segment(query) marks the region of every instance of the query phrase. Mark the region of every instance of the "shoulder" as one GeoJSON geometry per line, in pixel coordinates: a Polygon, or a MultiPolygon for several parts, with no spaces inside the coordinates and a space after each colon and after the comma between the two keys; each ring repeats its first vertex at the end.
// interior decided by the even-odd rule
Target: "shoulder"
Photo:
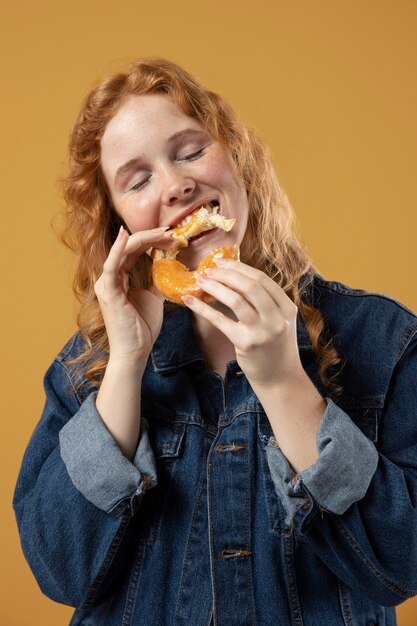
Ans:
{"type": "Polygon", "coordinates": [[[406,306],[388,295],[351,287],[339,281],[329,281],[316,274],[312,282],[314,306],[319,309],[324,315],[330,330],[340,338],[349,341],[355,339],[381,347],[390,345],[398,359],[409,342],[417,333],[417,315],[406,306]]]}
{"type": "Polygon", "coordinates": [[[59,351],[55,358],[56,361],[60,363],[65,367],[70,361],[79,356],[86,349],[86,344],[81,335],[79,331],[78,331],[73,334],[65,344],[59,351]]]}
{"type": "Polygon", "coordinates": [[[411,343],[417,340],[417,316],[408,307],[387,295],[350,287],[340,282],[327,280],[315,274],[307,290],[309,304],[321,312],[333,343],[342,361],[340,380],[345,392],[349,395],[385,396],[395,368],[411,343]]]}
{"type": "Polygon", "coordinates": [[[335,281],[327,280],[316,273],[312,279],[316,292],[340,302],[344,302],[354,306],[369,305],[387,309],[401,311],[405,316],[417,321],[417,314],[415,313],[405,305],[393,298],[385,294],[373,292],[362,289],[351,287],[339,281],[335,281]]]}
{"type": "Polygon", "coordinates": [[[85,350],[87,346],[79,331],[76,331],[58,352],[45,375],[44,384],[46,389],[50,388],[54,389],[57,394],[65,393],[72,397],[80,404],[94,389],[85,376],[79,363],[72,362],[79,357],[85,350]]]}

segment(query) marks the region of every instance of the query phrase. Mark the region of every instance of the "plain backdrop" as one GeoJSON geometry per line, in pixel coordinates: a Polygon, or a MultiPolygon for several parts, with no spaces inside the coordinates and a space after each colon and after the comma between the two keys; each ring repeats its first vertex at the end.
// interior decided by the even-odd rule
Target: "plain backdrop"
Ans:
{"type": "MultiPolygon", "coordinates": [[[[222,93],[271,148],[278,175],[296,211],[299,232],[322,276],[359,288],[386,293],[416,311],[417,141],[417,2],[413,0],[296,0],[246,0],[174,1],[38,0],[2,1],[0,10],[1,114],[1,225],[2,335],[1,540],[2,570],[0,612],[0,626],[58,626],[68,624],[73,609],[56,604],[42,595],[21,553],[11,502],[13,490],[24,449],[39,418],[44,401],[42,379],[50,362],[75,330],[76,305],[71,291],[72,265],[71,255],[58,242],[49,223],[63,208],[56,181],[65,171],[67,138],[82,100],[97,78],[126,67],[139,56],[161,56],[177,61],[213,90],[222,93]]],[[[398,608],[400,626],[417,624],[417,600],[410,600],[398,608]]]]}

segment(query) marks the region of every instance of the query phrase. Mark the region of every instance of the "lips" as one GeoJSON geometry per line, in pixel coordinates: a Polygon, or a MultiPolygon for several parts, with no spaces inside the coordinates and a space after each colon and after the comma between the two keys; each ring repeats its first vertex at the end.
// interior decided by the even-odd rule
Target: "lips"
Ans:
{"type": "Polygon", "coordinates": [[[202,202],[197,203],[193,206],[184,211],[176,218],[169,225],[170,228],[176,228],[185,224],[191,221],[193,214],[204,206],[209,206],[211,207],[216,206],[220,206],[219,202],[214,199],[206,200],[202,202]]]}

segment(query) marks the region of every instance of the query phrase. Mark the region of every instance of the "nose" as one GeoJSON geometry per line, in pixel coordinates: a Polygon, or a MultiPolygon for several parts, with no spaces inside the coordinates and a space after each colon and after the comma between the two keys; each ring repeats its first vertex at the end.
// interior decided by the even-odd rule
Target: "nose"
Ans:
{"type": "Polygon", "coordinates": [[[196,185],[194,180],[187,174],[173,170],[170,170],[166,175],[163,188],[162,197],[162,201],[164,205],[169,206],[175,205],[179,201],[183,200],[194,191],[196,185]]]}

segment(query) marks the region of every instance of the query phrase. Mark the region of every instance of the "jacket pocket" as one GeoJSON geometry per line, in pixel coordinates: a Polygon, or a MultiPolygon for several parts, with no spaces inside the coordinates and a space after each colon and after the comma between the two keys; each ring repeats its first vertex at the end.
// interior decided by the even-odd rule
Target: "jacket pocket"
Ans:
{"type": "Polygon", "coordinates": [[[347,414],[363,433],[363,434],[375,444],[378,442],[378,434],[380,418],[384,402],[384,397],[365,398],[341,397],[333,401],[347,414]]]}
{"type": "Polygon", "coordinates": [[[182,454],[186,423],[178,421],[178,417],[158,411],[154,412],[147,411],[142,414],[149,424],[149,439],[156,460],[158,481],[156,487],[148,491],[143,500],[140,513],[137,517],[139,543],[152,544],[156,541],[161,520],[163,515],[167,492],[170,484],[170,478],[178,460],[182,454]]]}
{"type": "Polygon", "coordinates": [[[286,516],[286,512],[277,493],[271,476],[265,448],[270,438],[274,436],[269,420],[264,412],[258,413],[258,433],[260,461],[259,467],[262,467],[263,481],[266,506],[268,518],[268,525],[273,531],[278,532],[285,536],[290,534],[290,527],[285,523],[286,516]]]}
{"type": "Polygon", "coordinates": [[[367,598],[354,592],[346,585],[342,581],[338,580],[340,606],[344,621],[345,626],[386,626],[395,624],[395,611],[394,607],[386,608],[371,601],[367,598]]]}
{"type": "Polygon", "coordinates": [[[156,459],[175,459],[181,455],[182,444],[186,427],[186,423],[178,422],[176,417],[162,417],[158,416],[145,416],[149,425],[149,435],[152,448],[156,459]]]}

